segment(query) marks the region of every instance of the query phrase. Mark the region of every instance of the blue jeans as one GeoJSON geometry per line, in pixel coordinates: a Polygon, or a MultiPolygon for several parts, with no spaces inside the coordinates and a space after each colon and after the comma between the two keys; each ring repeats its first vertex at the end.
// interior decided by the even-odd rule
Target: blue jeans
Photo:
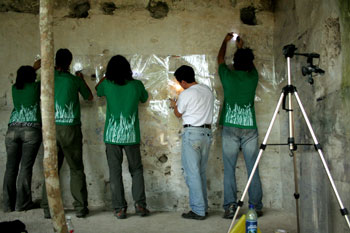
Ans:
{"type": "Polygon", "coordinates": [[[193,212],[200,216],[204,216],[208,208],[206,176],[206,170],[208,159],[209,152],[212,139],[212,133],[210,129],[204,128],[193,127],[189,127],[184,129],[182,136],[182,166],[183,166],[186,183],[189,189],[189,203],[191,208],[193,212]]]}
{"type": "MultiPolygon", "coordinates": [[[[229,208],[230,205],[237,205],[237,192],[235,172],[237,159],[241,147],[244,157],[248,176],[250,175],[257,158],[259,150],[258,143],[258,133],[257,129],[244,129],[232,127],[228,127],[224,126],[222,133],[223,152],[224,174],[224,202],[223,206],[225,210],[229,208]]],[[[251,183],[248,190],[249,198],[249,204],[253,204],[257,210],[261,210],[263,206],[262,201],[262,190],[260,178],[258,168],[257,168],[254,175],[251,183]]]]}

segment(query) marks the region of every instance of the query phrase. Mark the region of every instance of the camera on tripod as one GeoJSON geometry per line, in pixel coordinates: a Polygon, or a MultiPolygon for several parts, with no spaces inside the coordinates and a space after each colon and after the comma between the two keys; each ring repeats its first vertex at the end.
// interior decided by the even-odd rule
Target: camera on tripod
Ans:
{"type": "Polygon", "coordinates": [[[314,72],[316,74],[324,75],[325,71],[321,69],[316,65],[313,64],[313,59],[316,58],[320,59],[320,55],[316,53],[296,53],[294,52],[298,49],[292,44],[284,46],[283,51],[283,55],[284,53],[285,57],[289,57],[291,58],[294,56],[292,55],[297,55],[306,56],[307,58],[307,64],[306,66],[302,66],[302,75],[304,76],[308,76],[308,81],[311,85],[314,83],[313,76],[314,72]]]}
{"type": "Polygon", "coordinates": [[[310,84],[313,84],[312,74],[324,74],[324,71],[317,66],[313,64],[313,59],[321,56],[316,53],[295,53],[296,47],[292,44],[283,47],[283,53],[287,61],[287,85],[282,88],[282,92],[268,128],[266,134],[260,147],[259,152],[252,170],[248,178],[247,184],[244,190],[241,198],[238,202],[238,204],[228,232],[231,232],[231,229],[240,209],[243,204],[244,198],[247,193],[255,172],[257,168],[263,152],[266,149],[267,145],[285,145],[289,146],[290,154],[293,158],[295,191],[294,196],[296,203],[297,227],[298,233],[300,232],[299,215],[299,200],[300,196],[298,192],[298,183],[297,162],[296,157],[293,152],[297,149],[297,145],[306,145],[308,146],[313,145],[315,149],[318,153],[334,192],[340,207],[340,211],[347,223],[348,228],[350,229],[350,225],[349,212],[344,206],[336,187],[323,154],[322,147],[318,141],[309,119],[303,106],[296,88],[292,83],[291,74],[291,58],[295,55],[307,56],[307,65],[302,67],[303,76],[308,75],[310,84]],[[289,135],[287,143],[271,144],[267,144],[267,141],[282,104],[283,109],[288,113],[288,123],[289,135]],[[292,96],[295,97],[299,106],[314,143],[315,144],[305,144],[295,143],[294,132],[294,113],[292,101],[292,96]]]}
{"type": "Polygon", "coordinates": [[[308,54],[296,54],[298,55],[302,55],[307,57],[307,65],[302,67],[302,72],[303,76],[309,75],[308,76],[308,82],[312,85],[314,81],[313,78],[313,73],[317,74],[324,75],[325,71],[321,69],[317,66],[313,64],[313,58],[319,58],[320,56],[319,54],[315,53],[310,53],[308,54]]]}

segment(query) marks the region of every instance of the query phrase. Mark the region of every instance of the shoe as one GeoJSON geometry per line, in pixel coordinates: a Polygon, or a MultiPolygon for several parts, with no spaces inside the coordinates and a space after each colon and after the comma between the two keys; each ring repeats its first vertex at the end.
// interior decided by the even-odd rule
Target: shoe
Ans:
{"type": "Polygon", "coordinates": [[[127,208],[122,208],[119,210],[116,209],[114,215],[115,216],[119,219],[123,219],[127,218],[126,212],[127,208]]]}
{"type": "Polygon", "coordinates": [[[76,217],[81,218],[82,218],[86,217],[89,213],[89,209],[86,207],[85,207],[82,209],[77,211],[76,213],[76,217]]]}
{"type": "Polygon", "coordinates": [[[12,209],[4,209],[3,212],[6,213],[14,212],[16,210],[12,209]]]}
{"type": "Polygon", "coordinates": [[[140,216],[143,217],[147,216],[151,213],[150,212],[146,207],[143,207],[139,205],[135,205],[135,213],[140,216]]]}
{"type": "Polygon", "coordinates": [[[5,207],[3,211],[3,212],[7,213],[15,211],[15,209],[11,208],[7,208],[5,207]]]}
{"type": "Polygon", "coordinates": [[[195,213],[191,211],[187,212],[189,213],[184,213],[183,212],[182,217],[188,219],[203,220],[207,217],[206,216],[202,216],[198,215],[195,213]]]}
{"type": "Polygon", "coordinates": [[[49,209],[48,208],[44,208],[43,210],[44,214],[44,218],[47,219],[51,219],[51,215],[49,209]]]}
{"type": "Polygon", "coordinates": [[[28,204],[25,208],[18,209],[16,210],[20,212],[23,211],[27,211],[32,209],[36,209],[40,208],[40,203],[36,202],[32,202],[28,204]]]}
{"type": "Polygon", "coordinates": [[[255,210],[257,214],[258,218],[259,217],[263,216],[263,211],[261,210],[255,210]]]}
{"type": "Polygon", "coordinates": [[[224,213],[223,218],[228,219],[233,219],[235,213],[237,208],[235,205],[230,205],[228,209],[226,209],[224,213]]]}

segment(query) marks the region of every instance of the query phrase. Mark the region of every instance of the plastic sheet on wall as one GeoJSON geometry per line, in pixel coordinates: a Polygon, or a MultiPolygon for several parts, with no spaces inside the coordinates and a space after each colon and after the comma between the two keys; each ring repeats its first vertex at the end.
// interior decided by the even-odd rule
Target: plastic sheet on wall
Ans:
{"type": "MultiPolygon", "coordinates": [[[[141,134],[141,152],[145,171],[144,176],[147,181],[148,197],[148,204],[158,210],[173,210],[175,205],[180,209],[187,208],[188,200],[183,197],[187,185],[183,181],[183,173],[181,167],[181,142],[182,120],[177,118],[169,107],[169,98],[176,98],[183,90],[174,77],[175,70],[182,65],[188,65],[194,68],[197,81],[206,85],[212,90],[215,97],[213,122],[212,129],[214,133],[211,151],[218,156],[218,152],[221,148],[218,126],[219,114],[222,106],[223,96],[223,89],[217,71],[217,56],[199,55],[187,55],[183,56],[167,55],[145,55],[133,54],[131,55],[124,55],[130,63],[134,78],[142,81],[149,94],[149,100],[145,103],[139,105],[139,115],[141,134]]],[[[93,102],[88,104],[82,103],[82,121],[84,133],[84,145],[87,149],[87,153],[92,155],[85,158],[94,164],[101,159],[95,155],[104,153],[103,138],[103,131],[105,122],[106,98],[95,98],[93,102]]],[[[108,62],[112,56],[105,54],[96,55],[73,55],[72,72],[81,71],[84,75],[86,81],[96,97],[94,87],[101,79],[105,73],[108,62]]],[[[211,185],[209,192],[212,196],[210,208],[218,208],[222,200],[222,185],[211,185]]],[[[256,102],[266,98],[265,94],[271,95],[267,90],[272,90],[273,86],[268,79],[260,76],[260,81],[267,89],[258,88],[256,102]]],[[[209,171],[213,180],[222,179],[221,169],[217,159],[209,160],[208,167],[213,168],[209,171]]],[[[101,174],[105,174],[105,180],[109,180],[105,172],[105,167],[94,167],[93,170],[101,170],[101,174]]],[[[125,190],[130,190],[131,182],[124,182],[125,190]]],[[[262,67],[256,62],[259,72],[262,67]]],[[[108,198],[106,203],[111,202],[108,198]]]]}
{"type": "MultiPolygon", "coordinates": [[[[217,129],[219,114],[223,96],[221,84],[217,72],[217,61],[215,57],[204,55],[189,55],[179,56],[171,55],[167,56],[151,55],[143,55],[136,54],[132,55],[125,55],[131,66],[134,78],[142,81],[150,96],[146,109],[147,113],[152,115],[154,120],[162,122],[166,125],[169,123],[170,114],[174,114],[169,108],[169,98],[176,98],[183,90],[174,77],[175,70],[182,65],[188,65],[194,68],[196,81],[199,83],[207,85],[213,92],[215,97],[215,102],[213,122],[213,132],[217,129]]],[[[90,76],[91,80],[97,83],[103,77],[109,60],[111,56],[103,54],[88,56],[74,56],[72,64],[72,72],[80,71],[86,76],[90,76]]],[[[265,93],[272,92],[271,87],[275,86],[273,76],[267,65],[262,65],[258,62],[257,64],[260,75],[260,80],[264,81],[259,83],[265,93]]],[[[103,119],[106,117],[99,114],[105,114],[104,106],[99,106],[98,115],[98,119],[103,119]]],[[[254,101],[259,101],[262,99],[257,95],[254,101]]],[[[99,102],[104,105],[106,102],[99,102]]]]}

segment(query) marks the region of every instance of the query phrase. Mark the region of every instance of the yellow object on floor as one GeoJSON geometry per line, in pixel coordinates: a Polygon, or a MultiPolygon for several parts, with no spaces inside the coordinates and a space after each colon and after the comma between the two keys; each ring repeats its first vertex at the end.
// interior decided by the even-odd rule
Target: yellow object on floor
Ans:
{"type": "MultiPolygon", "coordinates": [[[[246,220],[246,215],[242,215],[238,222],[237,222],[231,230],[230,233],[245,233],[246,231],[246,224],[245,226],[246,220]]],[[[261,233],[260,229],[258,227],[258,233],[261,233]]]]}

